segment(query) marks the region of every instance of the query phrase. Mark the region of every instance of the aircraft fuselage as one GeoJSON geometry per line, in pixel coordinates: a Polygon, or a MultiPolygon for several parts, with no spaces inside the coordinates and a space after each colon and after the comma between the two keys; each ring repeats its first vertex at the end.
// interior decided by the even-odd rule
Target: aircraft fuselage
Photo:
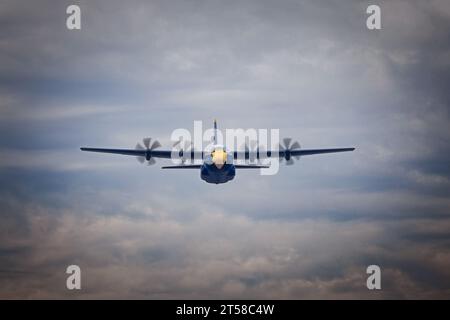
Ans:
{"type": "Polygon", "coordinates": [[[204,163],[201,168],[201,179],[208,183],[217,184],[225,183],[231,180],[235,177],[235,167],[233,164],[229,164],[225,163],[220,168],[214,164],[210,164],[204,163]]]}

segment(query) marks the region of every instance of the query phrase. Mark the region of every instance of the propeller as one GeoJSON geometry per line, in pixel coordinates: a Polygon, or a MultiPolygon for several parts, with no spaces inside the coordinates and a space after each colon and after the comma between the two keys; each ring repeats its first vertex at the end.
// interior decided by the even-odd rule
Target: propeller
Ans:
{"type": "Polygon", "coordinates": [[[147,151],[145,156],[138,156],[137,159],[140,163],[144,163],[147,159],[148,165],[152,165],[156,163],[155,159],[151,157],[151,151],[162,146],[161,145],[158,140],[154,140],[152,144],[152,138],[144,138],[142,141],[144,145],[143,147],[140,143],[137,143],[136,147],[134,148],[137,150],[145,150],[147,151]]]}
{"type": "Polygon", "coordinates": [[[180,150],[180,156],[182,164],[183,164],[189,159],[192,161],[194,157],[194,146],[192,142],[187,140],[177,140],[173,145],[173,147],[178,147],[180,150]]]}
{"type": "Polygon", "coordinates": [[[300,157],[301,156],[296,155],[291,157],[291,152],[297,150],[301,149],[301,145],[296,141],[292,142],[292,138],[284,138],[283,140],[283,144],[280,144],[280,151],[284,152],[284,157],[280,158],[280,162],[284,159],[286,160],[286,164],[291,166],[294,162],[295,161],[291,158],[294,158],[299,161],[300,157]]]}
{"type": "Polygon", "coordinates": [[[261,148],[256,140],[251,140],[249,144],[250,144],[250,146],[246,143],[243,148],[244,148],[245,152],[245,157],[246,161],[248,159],[251,161],[249,162],[253,162],[257,159],[260,159],[260,153],[263,148],[261,148]]]}

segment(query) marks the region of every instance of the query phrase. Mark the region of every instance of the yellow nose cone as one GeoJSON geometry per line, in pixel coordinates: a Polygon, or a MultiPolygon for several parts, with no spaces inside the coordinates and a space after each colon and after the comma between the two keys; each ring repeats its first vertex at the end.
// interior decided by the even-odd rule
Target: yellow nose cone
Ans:
{"type": "Polygon", "coordinates": [[[212,160],[216,167],[220,169],[221,168],[222,168],[226,161],[227,155],[225,151],[221,150],[215,150],[212,154],[212,160]]]}

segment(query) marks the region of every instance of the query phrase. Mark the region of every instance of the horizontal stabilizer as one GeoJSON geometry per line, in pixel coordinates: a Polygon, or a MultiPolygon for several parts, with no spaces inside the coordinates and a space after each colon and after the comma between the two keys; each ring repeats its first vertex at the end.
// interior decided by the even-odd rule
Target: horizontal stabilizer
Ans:
{"type": "Polygon", "coordinates": [[[160,167],[163,169],[200,169],[201,167],[201,165],[176,165],[174,166],[166,166],[160,167]]]}
{"type": "Polygon", "coordinates": [[[263,165],[235,165],[235,168],[238,169],[256,169],[269,168],[269,166],[263,165]]]}

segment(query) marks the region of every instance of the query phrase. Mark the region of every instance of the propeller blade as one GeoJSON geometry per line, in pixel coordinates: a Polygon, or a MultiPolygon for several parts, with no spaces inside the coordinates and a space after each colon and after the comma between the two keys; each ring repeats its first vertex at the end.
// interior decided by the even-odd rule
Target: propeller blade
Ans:
{"type": "Polygon", "coordinates": [[[180,150],[185,151],[183,150],[188,150],[193,147],[193,143],[191,141],[185,140],[177,140],[173,145],[173,147],[179,146],[180,150]]]}
{"type": "Polygon", "coordinates": [[[296,141],[295,141],[290,148],[292,150],[300,149],[301,148],[300,144],[296,141]]]}
{"type": "Polygon", "coordinates": [[[141,163],[141,164],[145,162],[145,157],[139,156],[135,158],[141,163]]]}
{"type": "Polygon", "coordinates": [[[144,146],[145,144],[146,149],[150,149],[150,146],[151,138],[144,138],[143,140],[144,146]]]}
{"type": "Polygon", "coordinates": [[[135,149],[138,150],[145,150],[145,148],[139,143],[137,143],[135,149]]]}
{"type": "Polygon", "coordinates": [[[248,150],[248,146],[246,143],[241,145],[241,151],[243,148],[244,151],[248,151],[249,149],[248,150]]]}
{"type": "MultiPolygon", "coordinates": [[[[137,156],[136,158],[140,163],[144,163],[145,161],[145,157],[143,156],[137,156]]],[[[135,149],[138,150],[145,150],[145,148],[139,143],[137,143],[135,149]]]]}
{"type": "Polygon", "coordinates": [[[155,140],[151,146],[150,149],[151,150],[161,147],[161,145],[159,141],[157,140],[155,140]]]}
{"type": "Polygon", "coordinates": [[[149,165],[154,165],[156,162],[157,161],[153,158],[150,158],[148,161],[148,165],[151,166],[149,165]]]}
{"type": "Polygon", "coordinates": [[[258,150],[258,142],[255,140],[251,140],[250,143],[250,147],[248,148],[249,154],[249,158],[250,162],[254,162],[257,159],[259,159],[258,150]]]}
{"type": "Polygon", "coordinates": [[[294,161],[291,157],[290,159],[286,161],[286,165],[293,165],[294,163],[294,161]]]}
{"type": "Polygon", "coordinates": [[[284,138],[283,141],[284,145],[286,149],[290,149],[290,145],[292,140],[291,138],[284,138]]]}
{"type": "Polygon", "coordinates": [[[192,149],[193,145],[192,142],[186,141],[183,144],[182,148],[183,152],[189,153],[187,152],[192,149]]]}

